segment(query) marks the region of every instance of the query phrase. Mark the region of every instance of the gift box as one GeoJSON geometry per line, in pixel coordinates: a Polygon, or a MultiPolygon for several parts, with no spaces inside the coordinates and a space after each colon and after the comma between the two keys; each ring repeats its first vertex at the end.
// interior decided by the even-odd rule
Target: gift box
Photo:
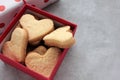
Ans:
{"type": "Polygon", "coordinates": [[[1,53],[0,55],[0,59],[6,63],[28,74],[33,77],[37,80],[53,80],[54,77],[64,58],[67,53],[67,52],[69,49],[70,48],[62,49],[61,55],[60,53],[59,59],[58,59],[56,64],[49,77],[46,77],[36,72],[33,72],[35,71],[29,69],[24,65],[20,63],[14,61],[7,57],[2,54],[2,47],[4,43],[10,39],[11,34],[15,28],[16,26],[17,24],[18,26],[18,22],[22,15],[27,14],[25,13],[30,14],[37,16],[37,17],[42,19],[47,18],[52,19],[54,21],[54,25],[58,27],[68,25],[70,26],[73,34],[74,35],[76,31],[77,26],[75,26],[77,25],[70,22],[58,17],[47,12],[38,8],[38,7],[32,5],[25,2],[24,1],[23,7],[22,5],[19,11],[18,10],[16,14],[12,19],[12,20],[3,33],[0,38],[0,49],[1,53]]]}
{"type": "MultiPolygon", "coordinates": [[[[0,36],[4,30],[5,30],[9,23],[19,10],[23,4],[23,1],[21,0],[7,0],[3,1],[5,0],[0,0],[0,36]]],[[[26,0],[26,2],[41,9],[49,5],[50,4],[54,3],[55,2],[59,0],[26,0]]]]}

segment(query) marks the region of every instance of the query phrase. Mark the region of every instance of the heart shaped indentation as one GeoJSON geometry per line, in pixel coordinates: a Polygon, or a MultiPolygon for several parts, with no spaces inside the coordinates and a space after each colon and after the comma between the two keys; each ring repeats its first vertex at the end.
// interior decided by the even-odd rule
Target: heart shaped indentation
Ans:
{"type": "Polygon", "coordinates": [[[3,28],[5,25],[5,23],[0,23],[0,28],[3,28]]]}
{"type": "Polygon", "coordinates": [[[39,20],[35,19],[36,18],[32,15],[30,14],[26,14],[22,16],[20,20],[20,23],[22,27],[28,31],[29,39],[29,41],[31,44],[37,42],[41,40],[45,35],[54,30],[54,25],[52,20],[50,19],[43,19],[39,20]]]}
{"type": "Polygon", "coordinates": [[[74,39],[71,29],[70,31],[70,26],[63,26],[65,27],[58,28],[49,34],[44,37],[43,40],[44,40],[46,45],[51,46],[55,46],[61,48],[69,48],[75,43],[75,39],[74,39]]]}
{"type": "Polygon", "coordinates": [[[11,40],[4,43],[2,50],[3,54],[4,55],[13,60],[19,62],[24,62],[24,61],[26,55],[26,51],[28,39],[28,35],[26,30],[20,28],[16,28],[12,33],[11,40]]]}
{"type": "Polygon", "coordinates": [[[28,53],[28,54],[25,60],[25,63],[28,68],[40,74],[41,74],[46,77],[49,77],[53,70],[58,60],[59,56],[61,52],[62,51],[58,48],[52,47],[50,48],[46,51],[44,55],[40,55],[40,54],[34,51],[28,53]]]}

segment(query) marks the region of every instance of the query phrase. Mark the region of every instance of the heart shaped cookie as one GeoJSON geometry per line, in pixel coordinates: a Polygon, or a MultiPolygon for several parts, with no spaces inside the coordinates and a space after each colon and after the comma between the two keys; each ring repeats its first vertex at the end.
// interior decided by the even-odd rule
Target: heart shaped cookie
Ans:
{"type": "Polygon", "coordinates": [[[35,43],[41,40],[45,35],[54,30],[54,25],[52,20],[50,19],[43,19],[39,20],[35,19],[36,18],[32,15],[30,14],[26,14],[22,16],[20,20],[20,23],[22,27],[28,31],[29,38],[29,42],[32,44],[33,43],[35,43]]]}
{"type": "Polygon", "coordinates": [[[41,55],[46,54],[44,53],[48,50],[43,46],[39,46],[32,51],[39,53],[41,55]]]}
{"type": "Polygon", "coordinates": [[[26,30],[19,28],[15,28],[15,29],[12,33],[11,40],[4,43],[3,47],[2,48],[3,55],[4,55],[13,60],[19,62],[24,62],[26,54],[26,50],[28,41],[28,35],[26,30]]]}
{"type": "Polygon", "coordinates": [[[70,26],[66,26],[59,28],[50,33],[43,38],[43,40],[44,40],[46,45],[51,46],[55,46],[61,48],[68,48],[72,46],[75,42],[75,40],[73,36],[71,29],[70,31],[70,26]]]}
{"type": "Polygon", "coordinates": [[[46,77],[49,77],[56,64],[58,59],[61,52],[62,51],[58,48],[52,47],[48,49],[44,55],[40,55],[39,53],[33,51],[28,53],[27,58],[26,56],[25,62],[26,66],[30,69],[46,77]]]}

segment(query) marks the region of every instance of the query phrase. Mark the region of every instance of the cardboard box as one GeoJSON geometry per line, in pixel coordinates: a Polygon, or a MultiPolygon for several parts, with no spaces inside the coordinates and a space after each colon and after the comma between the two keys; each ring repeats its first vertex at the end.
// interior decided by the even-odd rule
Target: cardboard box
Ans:
{"type": "MultiPolygon", "coordinates": [[[[60,18],[49,13],[36,7],[29,4],[23,4],[25,5],[21,7],[20,11],[17,12],[16,16],[14,16],[11,22],[8,26],[7,28],[3,33],[0,38],[0,52],[2,47],[2,46],[4,43],[4,42],[8,41],[12,32],[15,28],[19,20],[23,14],[29,13],[39,17],[40,18],[49,18],[53,20],[56,27],[57,26],[62,26],[67,25],[71,26],[72,33],[75,34],[75,33],[77,26],[74,24],[61,18],[60,18]]],[[[14,61],[6,57],[2,54],[2,53],[1,51],[0,58],[1,60],[10,65],[18,69],[19,70],[20,70],[30,75],[36,79],[37,80],[53,80],[54,77],[56,73],[64,58],[67,53],[67,51],[70,49],[63,49],[62,53],[61,53],[56,65],[55,66],[49,78],[47,78],[44,76],[33,71],[29,69],[25,66],[20,63],[14,61]]]]}
{"type": "MultiPolygon", "coordinates": [[[[3,1],[5,0],[0,0],[0,36],[4,30],[5,30],[12,19],[20,9],[23,4],[24,4],[22,0],[7,0],[3,1]]],[[[26,0],[27,3],[37,7],[41,9],[59,0],[26,0]]]]}

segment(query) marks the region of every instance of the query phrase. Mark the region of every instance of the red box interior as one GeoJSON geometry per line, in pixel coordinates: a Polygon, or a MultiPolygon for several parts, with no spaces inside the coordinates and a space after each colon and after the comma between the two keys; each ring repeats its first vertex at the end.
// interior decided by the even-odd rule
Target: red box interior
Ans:
{"type": "MultiPolygon", "coordinates": [[[[2,46],[4,43],[4,42],[8,40],[10,35],[12,34],[10,33],[14,30],[15,26],[18,22],[18,21],[24,13],[31,13],[36,15],[42,18],[49,18],[53,20],[55,24],[56,25],[61,26],[63,25],[67,25],[71,26],[72,32],[73,30],[73,34],[74,36],[77,27],[76,25],[70,22],[55,16],[45,11],[32,6],[28,4],[25,4],[21,9],[15,16],[11,22],[8,27],[3,33],[0,37],[0,51],[2,47],[2,46]]],[[[0,59],[4,61],[6,63],[26,73],[30,75],[36,79],[39,80],[53,80],[54,76],[56,73],[58,69],[66,54],[68,50],[69,49],[64,49],[60,56],[58,61],[53,70],[50,77],[48,78],[45,77],[29,69],[23,65],[12,60],[6,57],[1,53],[0,55],[0,59]]]]}

